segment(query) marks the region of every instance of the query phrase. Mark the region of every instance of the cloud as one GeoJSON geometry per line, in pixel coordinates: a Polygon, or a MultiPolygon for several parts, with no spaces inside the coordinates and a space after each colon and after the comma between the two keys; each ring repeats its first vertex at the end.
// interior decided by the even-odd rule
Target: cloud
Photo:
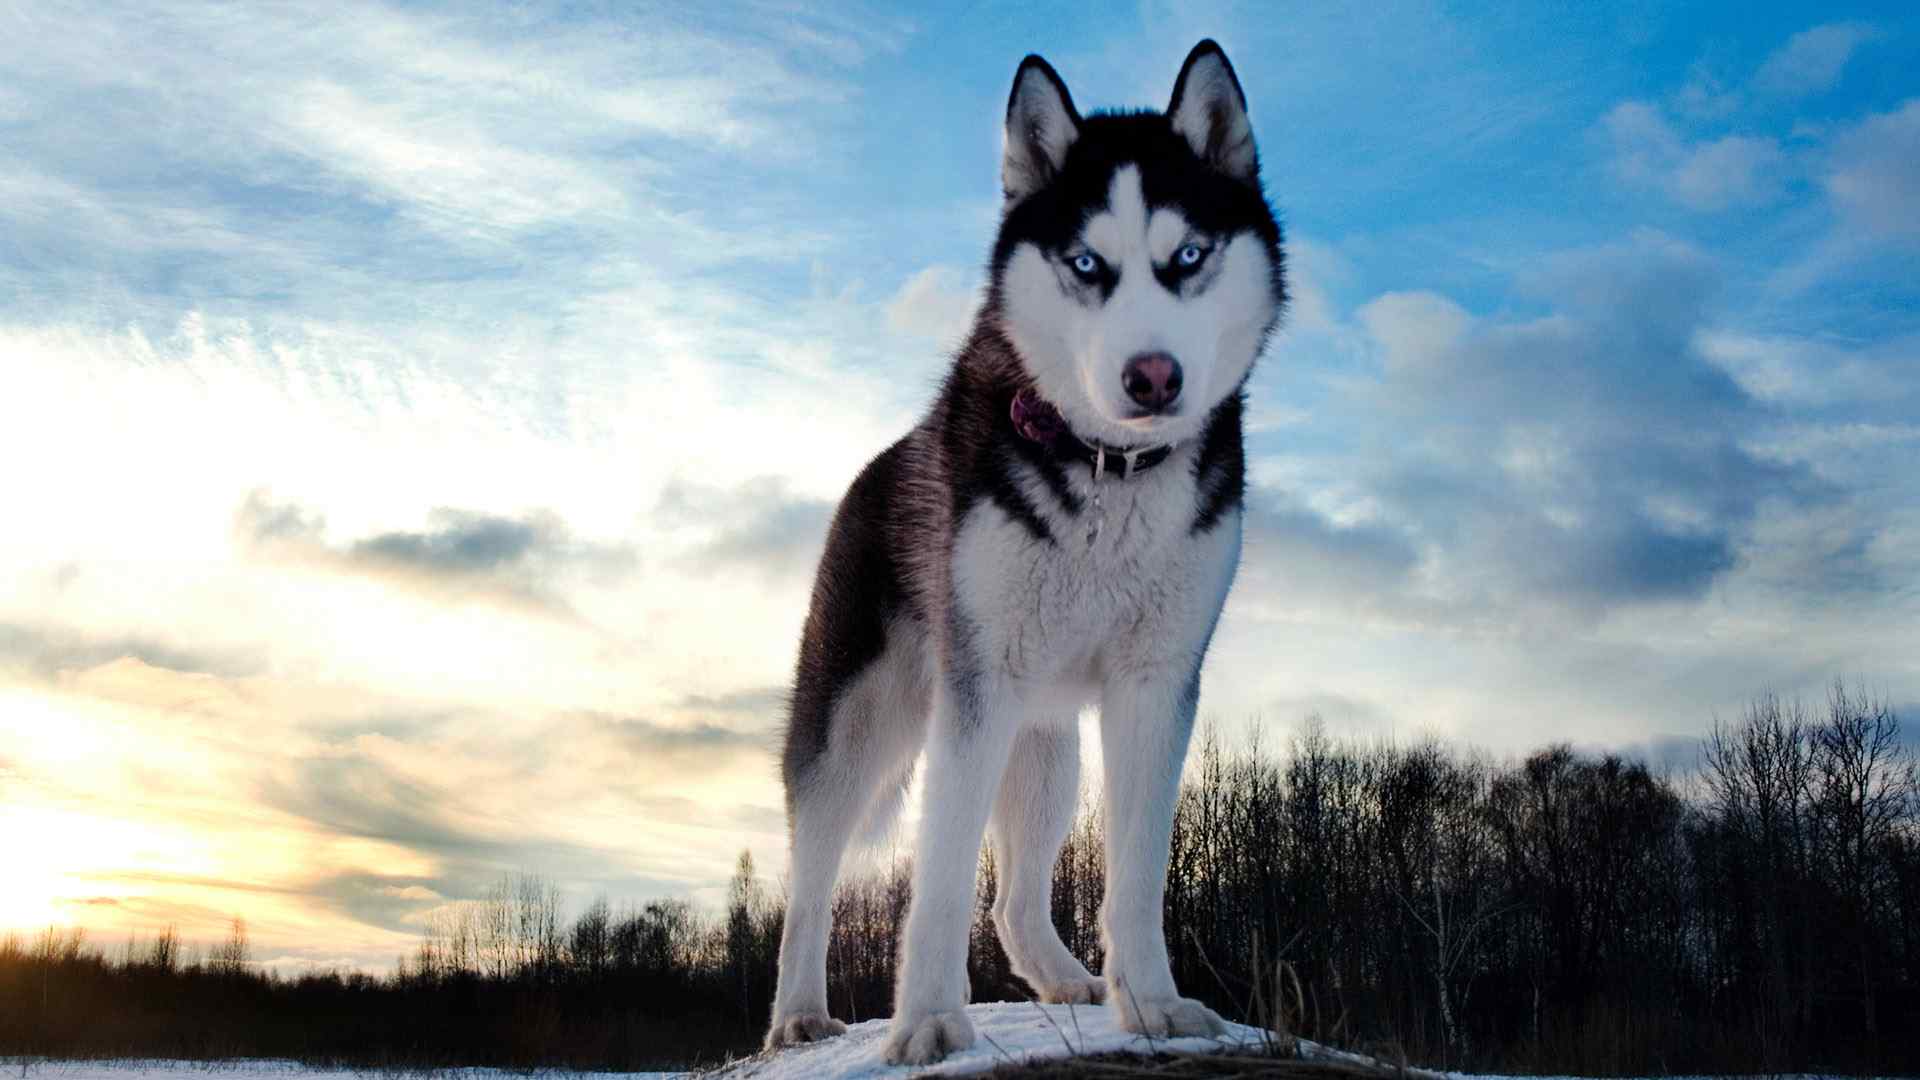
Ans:
{"type": "Polygon", "coordinates": [[[790,482],[779,476],[760,476],[729,489],[676,481],[665,487],[654,513],[654,525],[688,537],[690,542],[677,561],[682,568],[705,577],[729,569],[743,569],[775,578],[810,573],[818,558],[835,505],[828,501],[794,493],[790,482]]]}
{"type": "Polygon", "coordinates": [[[0,230],[21,241],[0,250],[0,305],[30,312],[153,304],[165,319],[182,303],[210,299],[340,319],[343,312],[408,320],[464,308],[485,321],[590,289],[593,265],[617,253],[687,267],[820,251],[821,231],[794,213],[795,175],[825,176],[850,155],[836,117],[862,90],[858,68],[903,46],[907,23],[885,10],[832,14],[786,11],[776,27],[750,10],[436,11],[355,0],[314,13],[260,8],[239,19],[219,4],[190,1],[156,12],[122,4],[35,8],[10,20],[0,62],[26,92],[0,100],[8,124],[8,160],[0,166],[0,230]],[[687,176],[723,174],[738,180],[723,202],[687,176]],[[510,308],[480,298],[497,290],[510,294],[510,308]]]}
{"type": "Polygon", "coordinates": [[[708,724],[680,727],[609,714],[570,713],[519,723],[469,712],[408,739],[362,734],[275,761],[254,780],[258,804],[292,816],[323,835],[378,842],[424,860],[423,872],[390,872],[371,878],[359,868],[339,876],[364,903],[399,913],[422,901],[404,891],[415,885],[443,896],[472,896],[494,875],[512,868],[544,873],[566,881],[607,880],[648,872],[659,882],[700,880],[727,856],[688,859],[689,843],[674,834],[738,830],[741,821],[764,824],[761,806],[737,802],[715,790],[741,774],[771,774],[766,731],[735,730],[708,724]],[[628,828],[634,821],[647,823],[649,843],[635,843],[628,828]],[[706,798],[688,797],[705,788],[706,798]]]}
{"type": "Polygon", "coordinates": [[[266,665],[262,655],[230,653],[199,646],[188,646],[140,634],[100,636],[51,625],[0,621],[0,667],[15,666],[42,677],[92,668],[129,658],[150,666],[185,673],[213,674],[234,677],[256,674],[266,665]]]}
{"type": "Polygon", "coordinates": [[[947,348],[957,346],[970,327],[980,299],[978,289],[968,284],[966,275],[954,267],[935,265],[920,270],[907,279],[886,305],[886,316],[889,326],[897,332],[932,340],[947,348]]]}
{"type": "Polygon", "coordinates": [[[1384,293],[1356,312],[1361,325],[1378,345],[1388,370],[1410,374],[1422,363],[1449,354],[1469,330],[1472,320],[1465,310],[1447,298],[1428,292],[1384,293]]]}
{"type": "Polygon", "coordinates": [[[1784,45],[1769,56],[1755,73],[1752,84],[1756,91],[1770,96],[1788,98],[1817,94],[1834,88],[1855,49],[1879,36],[1873,27],[1857,22],[1845,22],[1821,25],[1795,34],[1784,45]]]}
{"type": "Polygon", "coordinates": [[[1757,399],[1783,407],[1843,412],[1850,426],[1865,434],[1875,420],[1900,426],[1920,404],[1920,336],[1909,335],[1861,345],[1813,337],[1784,334],[1758,334],[1716,329],[1702,332],[1697,342],[1703,356],[1733,377],[1745,392],[1757,399]]]}
{"type": "Polygon", "coordinates": [[[442,507],[429,512],[427,529],[387,531],[337,546],[327,541],[325,517],[293,503],[275,502],[265,490],[251,491],[235,515],[234,534],[244,548],[273,558],[293,560],[396,584],[433,597],[452,600],[489,599],[563,615],[570,610],[558,590],[564,578],[576,572],[604,581],[626,576],[638,563],[630,546],[593,544],[573,537],[556,515],[541,511],[514,518],[442,507]]]}
{"type": "Polygon", "coordinates": [[[1616,177],[1631,186],[1656,190],[1693,210],[1712,211],[1763,204],[1779,196],[1786,157],[1773,138],[1732,135],[1709,141],[1693,142],[1680,135],[1653,104],[1627,101],[1610,110],[1601,125],[1613,153],[1611,168],[1616,177]]]}
{"type": "Polygon", "coordinates": [[[364,872],[336,872],[317,875],[300,882],[298,892],[322,908],[337,912],[359,923],[401,933],[416,933],[424,912],[448,901],[435,887],[449,884],[438,877],[413,877],[364,872]]]}
{"type": "Polygon", "coordinates": [[[1698,735],[1686,735],[1664,733],[1653,735],[1643,740],[1612,746],[1589,746],[1588,752],[1615,753],[1625,758],[1644,762],[1654,774],[1678,778],[1683,778],[1696,772],[1701,766],[1702,737],[1698,735]]]}
{"type": "Polygon", "coordinates": [[[1536,604],[1590,610],[1697,598],[1738,564],[1741,541],[1766,500],[1808,503],[1827,490],[1805,468],[1761,459],[1741,444],[1756,407],[1739,386],[1695,347],[1719,279],[1715,267],[1695,250],[1651,233],[1620,244],[1547,258],[1517,286],[1550,304],[1551,314],[1531,319],[1477,319],[1440,296],[1394,294],[1379,298],[1357,314],[1383,358],[1382,377],[1351,407],[1373,417],[1370,474],[1354,497],[1424,554],[1422,578],[1450,602],[1524,608],[1536,604]]]}
{"type": "Polygon", "coordinates": [[[688,724],[661,724],[630,716],[587,712],[567,717],[560,726],[571,736],[628,762],[646,776],[673,773],[688,775],[728,768],[741,758],[773,760],[778,715],[771,711],[756,711],[730,717],[727,724],[699,721],[688,724]]]}
{"type": "Polygon", "coordinates": [[[1341,523],[1276,491],[1267,488],[1250,493],[1246,518],[1243,560],[1249,588],[1260,597],[1260,603],[1291,606],[1309,603],[1323,610],[1355,610],[1378,606],[1382,597],[1406,588],[1421,556],[1410,539],[1398,529],[1384,523],[1367,521],[1341,523]]]}
{"type": "Polygon", "coordinates": [[[354,542],[348,551],[349,559],[428,574],[456,576],[489,573],[524,561],[537,547],[551,546],[556,529],[551,520],[514,520],[444,509],[430,514],[437,528],[426,532],[390,532],[354,542]]]}
{"type": "Polygon", "coordinates": [[[261,781],[259,796],[264,804],[309,821],[331,834],[385,841],[413,851],[437,855],[482,855],[498,850],[502,843],[467,821],[455,809],[485,794],[470,789],[457,795],[451,788],[404,772],[379,759],[377,737],[361,737],[335,753],[292,760],[261,781]]]}
{"type": "Polygon", "coordinates": [[[1834,137],[1823,185],[1841,212],[1867,239],[1911,241],[1920,236],[1920,214],[1914,211],[1920,204],[1920,99],[1911,99],[1893,112],[1874,115],[1834,137]]]}
{"type": "Polygon", "coordinates": [[[516,147],[495,133],[470,129],[466,121],[409,115],[405,105],[377,103],[338,83],[319,81],[300,88],[284,113],[286,146],[314,159],[327,171],[363,186],[365,198],[400,206],[429,225],[459,235],[485,235],[494,231],[510,232],[594,213],[609,216],[626,212],[626,196],[615,181],[561,155],[516,147]]]}
{"type": "Polygon", "coordinates": [[[715,694],[693,694],[683,697],[675,706],[675,712],[702,715],[715,714],[725,716],[770,716],[785,709],[788,691],[785,686],[755,687],[715,694]]]}
{"type": "Polygon", "coordinates": [[[447,898],[472,897],[505,870],[527,870],[551,876],[574,896],[601,890],[620,897],[684,893],[718,885],[742,845],[771,853],[784,826],[771,764],[779,694],[766,688],[666,696],[653,713],[382,698],[365,690],[256,674],[244,678],[176,672],[126,657],[21,685],[0,677],[0,745],[9,748],[0,783],[27,796],[23,810],[41,831],[88,839],[78,850],[28,861],[29,878],[54,901],[108,895],[122,899],[112,916],[88,915],[95,928],[141,926],[168,915],[190,933],[216,933],[234,910],[244,911],[265,949],[303,946],[355,951],[358,965],[387,963],[417,928],[415,916],[447,898]]]}

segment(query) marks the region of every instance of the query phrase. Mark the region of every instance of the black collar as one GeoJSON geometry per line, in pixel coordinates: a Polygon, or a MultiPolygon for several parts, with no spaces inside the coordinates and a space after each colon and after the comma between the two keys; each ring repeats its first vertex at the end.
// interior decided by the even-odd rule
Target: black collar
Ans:
{"type": "Polygon", "coordinates": [[[1055,454],[1088,464],[1092,467],[1094,479],[1099,481],[1105,473],[1112,473],[1125,480],[1166,460],[1175,448],[1170,444],[1126,450],[1089,444],[1068,433],[1055,442],[1053,447],[1055,454]]]}
{"type": "Polygon", "coordinates": [[[1024,438],[1047,447],[1058,456],[1089,465],[1096,481],[1111,472],[1124,480],[1165,461],[1172,455],[1174,444],[1132,448],[1115,448],[1087,442],[1074,435],[1057,409],[1029,388],[1023,388],[1014,395],[1010,404],[1009,415],[1016,432],[1024,438]]]}

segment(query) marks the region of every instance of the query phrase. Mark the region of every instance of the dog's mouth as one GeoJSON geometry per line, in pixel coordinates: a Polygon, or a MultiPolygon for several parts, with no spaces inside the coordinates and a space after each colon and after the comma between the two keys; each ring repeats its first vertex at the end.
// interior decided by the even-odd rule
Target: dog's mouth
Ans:
{"type": "Polygon", "coordinates": [[[1117,417],[1110,418],[1121,429],[1137,433],[1140,440],[1151,440],[1161,431],[1181,419],[1183,411],[1179,406],[1159,411],[1155,411],[1133,408],[1126,409],[1117,417]]]}

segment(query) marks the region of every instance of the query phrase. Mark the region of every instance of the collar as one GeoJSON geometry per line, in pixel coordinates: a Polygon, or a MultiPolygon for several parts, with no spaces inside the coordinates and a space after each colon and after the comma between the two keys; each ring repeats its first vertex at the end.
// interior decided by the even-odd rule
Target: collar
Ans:
{"type": "Polygon", "coordinates": [[[1024,438],[1047,447],[1060,456],[1090,465],[1094,481],[1099,481],[1107,472],[1117,473],[1123,481],[1168,459],[1175,446],[1171,443],[1147,447],[1125,448],[1110,447],[1080,439],[1071,432],[1057,408],[1043,399],[1032,388],[1023,388],[1014,395],[1010,407],[1010,417],[1016,431],[1024,438]]]}

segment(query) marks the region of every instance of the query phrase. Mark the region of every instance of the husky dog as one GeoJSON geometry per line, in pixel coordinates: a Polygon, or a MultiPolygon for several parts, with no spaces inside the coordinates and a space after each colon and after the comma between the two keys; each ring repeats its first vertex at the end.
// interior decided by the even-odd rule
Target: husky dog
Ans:
{"type": "Polygon", "coordinates": [[[891,814],[924,749],[924,803],[887,1060],[922,1065],[972,1045],[966,955],[979,847],[987,827],[1001,881],[992,916],[1013,968],[1043,1002],[1109,1002],[1126,1030],[1158,1036],[1218,1033],[1221,1018],[1175,989],[1161,923],[1171,821],[1199,691],[1200,667],[1238,563],[1244,486],[1243,387],[1286,303],[1279,226],[1263,195],[1243,91],[1222,49],[1204,40],[1185,59],[1166,111],[1078,114],[1058,73],[1037,55],[1021,62],[1008,103],[1001,179],[1006,196],[984,304],[927,417],[861,471],[834,516],[801,642],[782,763],[791,835],[790,890],[768,1049],[843,1033],[829,1013],[825,972],[832,890],[850,838],[891,814]],[[1079,779],[1078,716],[1088,704],[1099,707],[1107,848],[1103,977],[1095,977],[1063,945],[1049,919],[1051,873],[1076,801],[1079,779]]]}

